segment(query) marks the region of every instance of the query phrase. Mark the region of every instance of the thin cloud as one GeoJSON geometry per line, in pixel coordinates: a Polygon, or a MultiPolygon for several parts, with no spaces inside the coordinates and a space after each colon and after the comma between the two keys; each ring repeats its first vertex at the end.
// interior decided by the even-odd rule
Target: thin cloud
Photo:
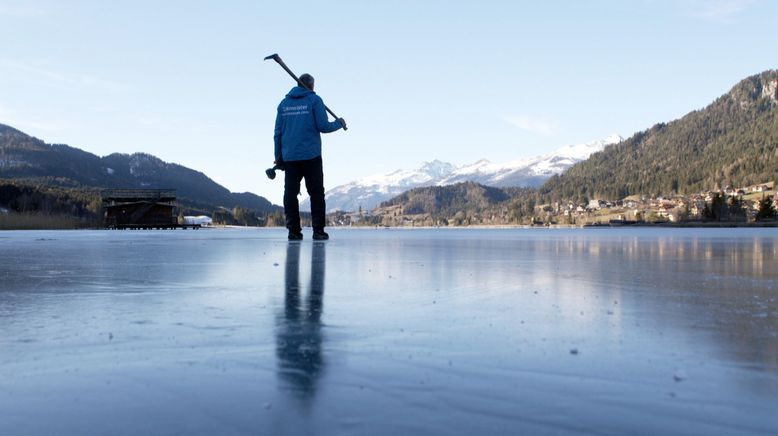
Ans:
{"type": "Polygon", "coordinates": [[[733,19],[739,14],[761,3],[761,0],[715,0],[711,1],[693,1],[689,6],[693,8],[695,16],[709,20],[723,22],[727,22],[733,19]]]}
{"type": "Polygon", "coordinates": [[[30,119],[10,109],[0,106],[0,123],[25,131],[40,131],[53,132],[62,131],[66,125],[61,122],[50,122],[30,119]]]}
{"type": "Polygon", "coordinates": [[[729,23],[735,20],[739,15],[748,10],[764,3],[764,0],[643,0],[644,4],[664,10],[672,10],[676,11],[684,16],[716,23],[729,23]]]}
{"type": "Polygon", "coordinates": [[[175,132],[183,130],[187,130],[190,132],[197,132],[201,133],[221,131],[228,128],[220,123],[207,122],[197,119],[183,118],[183,117],[152,114],[144,114],[132,120],[136,123],[144,128],[155,129],[159,131],[166,131],[175,132]]]}
{"type": "Polygon", "coordinates": [[[31,17],[47,15],[51,13],[51,10],[43,8],[20,4],[0,4],[0,16],[21,17],[31,17]]]}
{"type": "Polygon", "coordinates": [[[515,115],[511,116],[507,116],[503,117],[504,121],[522,130],[532,133],[547,136],[554,134],[555,130],[553,123],[546,119],[521,115],[515,115]]]}
{"type": "Polygon", "coordinates": [[[25,63],[7,59],[0,59],[0,67],[29,73],[55,81],[62,82],[71,82],[74,81],[61,74],[25,63]]]}
{"type": "Polygon", "coordinates": [[[132,91],[129,86],[116,82],[85,74],[75,74],[69,75],[54,71],[34,65],[9,59],[0,59],[0,68],[11,69],[30,74],[46,81],[48,85],[59,86],[63,85],[72,86],[79,86],[96,89],[107,92],[115,93],[132,91]]]}

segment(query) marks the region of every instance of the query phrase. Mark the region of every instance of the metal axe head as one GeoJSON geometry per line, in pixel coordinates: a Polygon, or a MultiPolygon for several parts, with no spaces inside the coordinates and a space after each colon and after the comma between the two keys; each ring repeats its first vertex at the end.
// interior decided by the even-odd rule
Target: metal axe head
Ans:
{"type": "Polygon", "coordinates": [[[268,56],[267,56],[263,59],[266,60],[272,59],[276,61],[277,61],[280,59],[278,54],[276,53],[273,54],[268,56]]]}

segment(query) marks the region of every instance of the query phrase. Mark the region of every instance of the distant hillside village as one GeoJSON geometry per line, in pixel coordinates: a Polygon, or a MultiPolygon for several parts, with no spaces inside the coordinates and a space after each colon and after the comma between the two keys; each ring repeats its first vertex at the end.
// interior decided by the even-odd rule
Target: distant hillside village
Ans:
{"type": "MultiPolygon", "coordinates": [[[[531,212],[527,205],[517,198],[494,202],[482,201],[488,206],[467,210],[463,208],[451,214],[434,211],[414,200],[413,195],[398,203],[387,202],[372,211],[360,211],[352,213],[341,212],[330,215],[331,225],[350,226],[377,226],[400,227],[494,225],[532,225],[539,226],[560,225],[565,226],[650,224],[745,223],[775,221],[778,198],[774,181],[750,186],[734,188],[729,186],[717,191],[708,191],[690,195],[659,196],[653,199],[643,196],[630,196],[620,200],[592,199],[585,203],[563,201],[534,205],[530,202],[531,212]]],[[[471,192],[464,196],[474,200],[471,192]]]]}
{"type": "Polygon", "coordinates": [[[726,187],[722,190],[703,192],[686,196],[682,195],[667,197],[648,198],[644,196],[631,196],[621,200],[612,201],[600,199],[592,199],[585,206],[570,202],[563,205],[557,203],[540,207],[535,222],[550,223],[582,224],[646,222],[650,223],[665,222],[675,223],[700,221],[749,222],[775,218],[775,209],[778,204],[778,197],[774,189],[774,181],[741,188],[726,187]]]}

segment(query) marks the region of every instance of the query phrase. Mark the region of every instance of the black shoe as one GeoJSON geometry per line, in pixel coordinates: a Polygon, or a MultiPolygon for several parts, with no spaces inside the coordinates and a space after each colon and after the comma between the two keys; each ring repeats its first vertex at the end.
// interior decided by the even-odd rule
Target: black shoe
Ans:
{"type": "Polygon", "coordinates": [[[329,239],[329,235],[326,232],[322,231],[314,231],[313,235],[313,239],[316,240],[327,240],[329,239]]]}
{"type": "Polygon", "coordinates": [[[303,239],[303,235],[301,231],[289,231],[288,236],[288,240],[293,241],[297,240],[301,240],[303,239]]]}

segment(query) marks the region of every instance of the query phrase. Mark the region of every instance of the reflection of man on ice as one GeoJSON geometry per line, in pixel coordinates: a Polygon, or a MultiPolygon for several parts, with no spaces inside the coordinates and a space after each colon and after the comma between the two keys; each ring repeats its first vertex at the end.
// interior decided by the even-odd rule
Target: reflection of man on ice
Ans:
{"type": "Polygon", "coordinates": [[[302,179],[305,179],[306,189],[310,197],[313,233],[313,240],[324,240],[330,238],[325,231],[325,206],[321,149],[321,133],[329,133],[347,126],[342,117],[333,122],[329,122],[322,99],[313,92],[314,78],[308,74],[303,74],[299,79],[299,84],[290,91],[278,106],[274,135],[276,165],[285,170],[284,205],[289,240],[301,240],[303,236],[300,221],[298,196],[302,179]]]}
{"type": "Polygon", "coordinates": [[[278,359],[278,369],[280,378],[285,382],[284,387],[304,400],[312,400],[316,393],[317,384],[325,368],[325,362],[322,350],[322,344],[324,337],[322,330],[322,322],[325,270],[326,262],[325,243],[314,243],[312,248],[310,285],[307,296],[303,299],[300,284],[300,244],[288,244],[287,248],[285,278],[285,298],[283,316],[279,317],[276,332],[276,352],[278,359]]]}

